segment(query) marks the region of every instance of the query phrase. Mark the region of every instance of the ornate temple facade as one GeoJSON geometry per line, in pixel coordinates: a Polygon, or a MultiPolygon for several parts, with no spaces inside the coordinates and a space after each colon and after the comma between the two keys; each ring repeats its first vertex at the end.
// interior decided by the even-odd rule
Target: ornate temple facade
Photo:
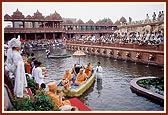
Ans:
{"type": "Polygon", "coordinates": [[[122,32],[135,31],[141,31],[146,25],[150,25],[151,26],[153,30],[164,24],[164,22],[163,21],[155,22],[144,22],[146,21],[131,22],[126,24],[127,20],[123,17],[122,16],[120,20],[117,20],[114,24],[110,19],[105,21],[104,23],[101,19],[95,23],[91,20],[85,23],[80,19],[76,21],[75,19],[63,19],[56,11],[52,14],[45,16],[37,10],[34,14],[33,16],[27,15],[29,16],[25,16],[17,9],[11,16],[7,14],[5,14],[4,19],[5,22],[10,22],[12,23],[12,27],[5,27],[4,30],[4,36],[5,40],[7,40],[17,36],[20,35],[22,39],[27,40],[32,39],[30,40],[36,39],[34,40],[43,39],[59,39],[64,37],[69,38],[77,37],[79,38],[83,36],[92,36],[99,37],[103,35],[104,36],[108,36],[112,33],[118,30],[122,33],[122,32]]]}
{"type": "Polygon", "coordinates": [[[13,27],[5,27],[4,32],[5,39],[10,39],[13,37],[17,37],[19,34],[23,39],[27,40],[25,39],[50,39],[54,38],[57,39],[65,37],[70,38],[78,36],[86,35],[90,35],[93,34],[97,36],[106,35],[104,34],[109,34],[118,28],[117,27],[117,26],[112,23],[111,21],[107,21],[106,23],[102,24],[100,20],[96,23],[95,23],[91,20],[85,23],[81,20],[79,18],[79,20],[75,22],[70,19],[63,21],[63,19],[56,11],[48,16],[43,16],[37,9],[37,11],[33,16],[27,15],[29,16],[25,16],[17,9],[11,16],[7,14],[4,17],[4,21],[12,22],[13,27]]]}

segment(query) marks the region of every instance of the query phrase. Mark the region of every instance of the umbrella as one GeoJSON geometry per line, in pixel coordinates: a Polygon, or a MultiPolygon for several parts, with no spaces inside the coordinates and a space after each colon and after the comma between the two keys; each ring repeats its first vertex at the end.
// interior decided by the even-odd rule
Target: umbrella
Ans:
{"type": "Polygon", "coordinates": [[[85,56],[86,55],[83,51],[79,50],[78,50],[74,52],[73,55],[74,56],[78,56],[79,58],[79,65],[80,63],[80,56],[85,56]]]}

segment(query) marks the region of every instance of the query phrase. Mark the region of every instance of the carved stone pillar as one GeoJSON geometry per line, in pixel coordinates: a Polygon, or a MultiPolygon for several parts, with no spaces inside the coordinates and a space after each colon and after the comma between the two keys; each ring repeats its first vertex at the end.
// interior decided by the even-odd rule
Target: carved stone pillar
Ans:
{"type": "Polygon", "coordinates": [[[35,32],[35,40],[37,40],[37,36],[35,32]]]}
{"type": "Polygon", "coordinates": [[[46,39],[46,33],[44,33],[44,39],[46,39]]]}
{"type": "Polygon", "coordinates": [[[27,40],[27,37],[25,32],[24,37],[25,35],[25,40],[27,40]]]}
{"type": "Polygon", "coordinates": [[[13,26],[13,28],[15,28],[15,24],[13,20],[12,22],[13,26]]]}
{"type": "Polygon", "coordinates": [[[55,33],[53,33],[53,37],[55,40],[55,33]]]}

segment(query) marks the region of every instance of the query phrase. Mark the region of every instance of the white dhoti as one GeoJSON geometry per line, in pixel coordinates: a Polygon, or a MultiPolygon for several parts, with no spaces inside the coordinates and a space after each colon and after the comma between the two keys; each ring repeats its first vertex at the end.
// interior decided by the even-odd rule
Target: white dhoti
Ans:
{"type": "Polygon", "coordinates": [[[102,72],[103,70],[101,66],[97,66],[96,69],[96,75],[97,79],[102,79],[102,72]]]}
{"type": "Polygon", "coordinates": [[[97,79],[102,79],[102,72],[97,72],[96,75],[97,79]]]}
{"type": "Polygon", "coordinates": [[[24,69],[24,65],[23,62],[19,61],[17,67],[17,68],[15,72],[15,77],[16,75],[15,79],[14,94],[18,97],[23,98],[23,93],[26,86],[27,88],[27,82],[24,69]]]}

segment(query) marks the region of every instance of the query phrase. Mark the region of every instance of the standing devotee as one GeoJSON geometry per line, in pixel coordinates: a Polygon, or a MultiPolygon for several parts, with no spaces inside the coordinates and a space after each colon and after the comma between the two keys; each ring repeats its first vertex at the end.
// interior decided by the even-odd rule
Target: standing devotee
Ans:
{"type": "Polygon", "coordinates": [[[149,16],[150,15],[146,14],[146,21],[149,21],[149,16]]]}
{"type": "Polygon", "coordinates": [[[13,38],[9,43],[11,48],[12,48],[12,52],[10,49],[10,53],[9,51],[7,57],[8,57],[8,61],[11,61],[7,63],[8,68],[10,72],[12,72],[15,78],[14,91],[14,95],[19,98],[23,98],[23,93],[25,89],[26,86],[27,88],[27,82],[25,74],[25,69],[23,60],[21,54],[20,56],[21,44],[20,39],[13,38]]]}
{"type": "Polygon", "coordinates": [[[101,66],[100,67],[100,62],[97,63],[96,71],[96,75],[97,79],[102,79],[102,72],[103,70],[101,66]]]}
{"type": "Polygon", "coordinates": [[[35,65],[35,67],[32,71],[32,77],[36,78],[35,79],[35,81],[37,84],[38,82],[39,88],[41,84],[44,83],[44,76],[43,76],[41,67],[42,63],[41,62],[37,62],[35,65]]]}
{"type": "Polygon", "coordinates": [[[152,17],[153,17],[153,21],[157,20],[156,19],[156,13],[154,11],[152,17]]]}
{"type": "Polygon", "coordinates": [[[9,72],[9,76],[11,79],[14,78],[13,72],[10,68],[13,62],[12,57],[12,43],[11,45],[12,41],[13,41],[17,38],[12,38],[8,43],[8,47],[9,47],[7,51],[7,55],[6,53],[7,57],[6,62],[6,68],[5,69],[9,72]]]}

